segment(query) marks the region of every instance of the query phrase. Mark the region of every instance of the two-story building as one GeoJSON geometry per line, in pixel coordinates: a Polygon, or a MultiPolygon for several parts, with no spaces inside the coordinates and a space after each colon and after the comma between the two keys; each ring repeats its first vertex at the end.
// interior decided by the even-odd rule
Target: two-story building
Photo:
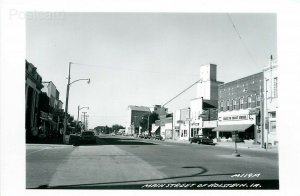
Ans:
{"type": "Polygon", "coordinates": [[[243,78],[219,85],[218,92],[219,96],[218,100],[219,104],[218,113],[218,127],[212,130],[216,132],[217,141],[228,140],[232,140],[233,132],[238,131],[238,136],[240,140],[253,140],[260,143],[262,142],[262,137],[261,116],[263,109],[262,103],[264,86],[263,79],[263,71],[243,78]]]}
{"type": "Polygon", "coordinates": [[[264,133],[264,140],[267,146],[266,147],[269,145],[277,145],[278,143],[278,139],[276,125],[277,120],[276,116],[278,108],[278,76],[277,71],[278,65],[276,59],[275,61],[271,55],[270,62],[264,67],[264,71],[265,89],[264,98],[265,102],[264,107],[264,115],[265,123],[264,121],[265,126],[264,133]]]}
{"type": "Polygon", "coordinates": [[[34,138],[38,136],[38,121],[39,119],[38,114],[39,100],[39,96],[43,87],[42,82],[42,77],[38,74],[37,69],[32,63],[29,63],[26,59],[25,64],[26,68],[25,77],[25,99],[26,109],[25,107],[26,114],[25,118],[26,138],[26,142],[30,142],[30,141],[34,140],[34,138]]]}
{"type": "Polygon", "coordinates": [[[137,106],[129,105],[128,108],[127,120],[126,125],[126,129],[125,134],[130,135],[138,135],[140,130],[140,122],[145,115],[150,115],[151,112],[149,107],[141,106],[137,106]]]}

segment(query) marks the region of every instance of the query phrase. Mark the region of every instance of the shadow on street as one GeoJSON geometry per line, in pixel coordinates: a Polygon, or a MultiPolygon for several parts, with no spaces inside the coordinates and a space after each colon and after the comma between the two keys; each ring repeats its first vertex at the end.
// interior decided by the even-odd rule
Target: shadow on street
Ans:
{"type": "Polygon", "coordinates": [[[114,138],[110,137],[106,137],[102,138],[97,137],[96,143],[92,143],[86,142],[81,141],[78,145],[82,146],[91,145],[157,145],[157,144],[147,141],[139,141],[135,139],[127,138],[120,138],[116,137],[114,138]]]}

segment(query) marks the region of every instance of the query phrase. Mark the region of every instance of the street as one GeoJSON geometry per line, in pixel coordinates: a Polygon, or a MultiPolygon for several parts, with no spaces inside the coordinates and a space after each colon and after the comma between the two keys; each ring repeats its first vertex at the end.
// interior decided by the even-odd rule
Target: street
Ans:
{"type": "MultiPolygon", "coordinates": [[[[268,189],[278,189],[278,153],[274,152],[257,151],[246,149],[239,149],[240,157],[232,157],[233,149],[215,146],[184,143],[179,143],[146,139],[142,139],[120,136],[100,135],[97,139],[97,144],[86,144],[78,146],[66,145],[42,144],[26,144],[26,188],[47,188],[62,189],[66,188],[71,189],[79,188],[94,189],[131,189],[152,188],[156,189],[173,188],[178,188],[178,183],[185,183],[185,187],[180,188],[198,188],[191,184],[203,183],[197,187],[205,188],[216,188],[216,186],[203,185],[212,182],[224,183],[253,182],[257,182],[257,188],[268,189]]],[[[245,187],[249,188],[250,184],[245,187]]]]}

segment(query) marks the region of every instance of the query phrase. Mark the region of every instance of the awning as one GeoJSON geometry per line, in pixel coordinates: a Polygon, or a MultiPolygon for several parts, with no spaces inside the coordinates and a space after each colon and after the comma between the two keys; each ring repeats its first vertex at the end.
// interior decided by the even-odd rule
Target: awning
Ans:
{"type": "Polygon", "coordinates": [[[254,124],[239,124],[235,125],[221,125],[211,130],[213,131],[228,132],[236,131],[243,132],[252,126],[254,124]]]}
{"type": "Polygon", "coordinates": [[[155,133],[156,131],[159,127],[160,126],[154,126],[154,129],[151,130],[151,133],[155,133]]]}

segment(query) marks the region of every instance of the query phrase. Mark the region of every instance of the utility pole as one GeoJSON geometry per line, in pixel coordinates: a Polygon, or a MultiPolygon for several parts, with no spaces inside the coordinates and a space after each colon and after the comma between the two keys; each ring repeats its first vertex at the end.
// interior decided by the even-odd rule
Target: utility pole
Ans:
{"type": "Polygon", "coordinates": [[[86,129],[86,118],[85,114],[88,112],[81,112],[84,114],[84,120],[83,118],[84,126],[84,132],[86,129]]]}
{"type": "Polygon", "coordinates": [[[68,108],[69,92],[70,80],[70,76],[71,64],[73,63],[69,62],[68,80],[67,88],[66,97],[65,108],[64,123],[63,139],[63,143],[65,143],[65,137],[67,129],[67,123],[68,119],[67,118],[68,112],[68,108]]]}
{"type": "Polygon", "coordinates": [[[88,130],[88,121],[89,115],[86,115],[86,130],[88,130]]]}

